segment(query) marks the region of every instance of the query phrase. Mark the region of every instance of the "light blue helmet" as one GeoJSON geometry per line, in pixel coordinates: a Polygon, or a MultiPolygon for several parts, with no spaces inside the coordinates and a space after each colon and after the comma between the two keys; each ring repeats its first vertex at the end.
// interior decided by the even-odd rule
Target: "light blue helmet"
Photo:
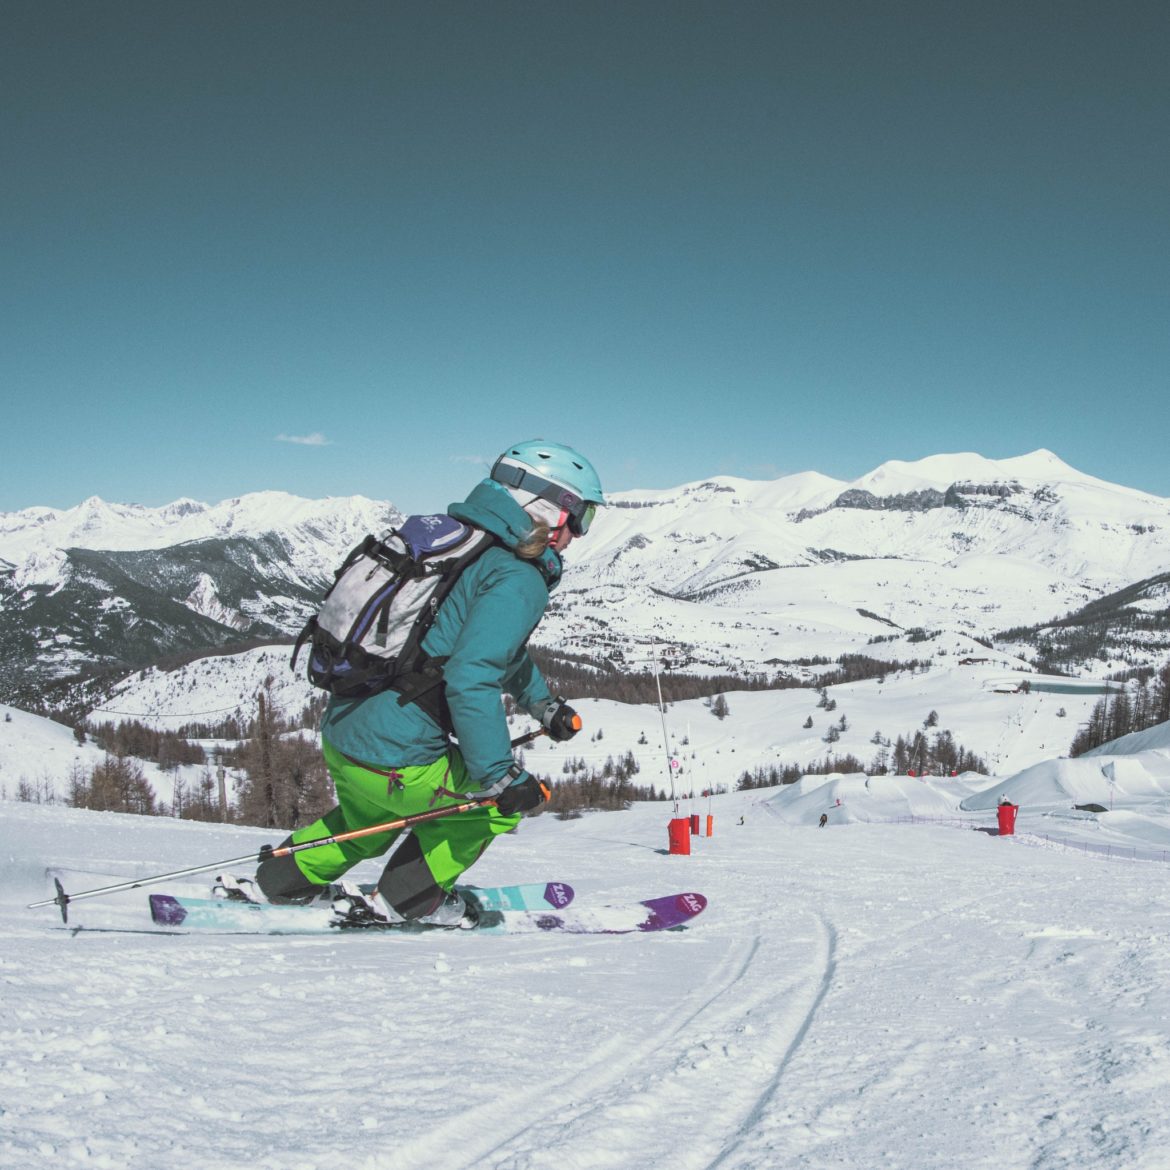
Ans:
{"type": "Polygon", "coordinates": [[[530,492],[537,498],[549,501],[567,512],[569,529],[578,537],[588,531],[598,506],[606,504],[599,479],[591,463],[582,455],[566,445],[540,440],[529,440],[510,446],[498,458],[491,471],[491,479],[507,487],[530,492]]]}

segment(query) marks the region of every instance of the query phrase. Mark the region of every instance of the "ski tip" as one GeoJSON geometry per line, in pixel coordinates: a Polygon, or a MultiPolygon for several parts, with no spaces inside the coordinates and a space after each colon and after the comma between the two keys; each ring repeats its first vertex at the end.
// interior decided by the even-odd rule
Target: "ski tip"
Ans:
{"type": "Polygon", "coordinates": [[[683,917],[692,917],[700,913],[706,908],[708,901],[705,895],[695,892],[684,892],[676,894],[663,896],[647,900],[641,904],[656,910],[673,912],[683,917]]]}
{"type": "Polygon", "coordinates": [[[157,925],[174,926],[181,925],[187,916],[187,912],[180,902],[171,895],[151,894],[149,898],[152,919],[157,925]]]}
{"type": "Polygon", "coordinates": [[[546,885],[544,899],[552,908],[563,908],[572,902],[575,894],[573,888],[565,883],[551,882],[546,885]]]}
{"type": "Polygon", "coordinates": [[[649,912],[648,918],[638,929],[650,931],[672,929],[685,926],[688,922],[703,912],[707,905],[707,899],[704,895],[694,892],[686,892],[647,900],[642,903],[649,912]]]}

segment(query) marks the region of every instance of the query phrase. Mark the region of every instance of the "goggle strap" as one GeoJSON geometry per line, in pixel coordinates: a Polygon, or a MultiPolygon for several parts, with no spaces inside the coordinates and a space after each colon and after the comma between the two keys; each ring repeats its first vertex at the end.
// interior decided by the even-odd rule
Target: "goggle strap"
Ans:
{"type": "Polygon", "coordinates": [[[586,502],[567,489],[533,473],[522,467],[497,461],[491,472],[491,478],[507,487],[530,491],[538,497],[564,508],[564,499],[567,495],[578,501],[578,507],[583,507],[586,502]]]}

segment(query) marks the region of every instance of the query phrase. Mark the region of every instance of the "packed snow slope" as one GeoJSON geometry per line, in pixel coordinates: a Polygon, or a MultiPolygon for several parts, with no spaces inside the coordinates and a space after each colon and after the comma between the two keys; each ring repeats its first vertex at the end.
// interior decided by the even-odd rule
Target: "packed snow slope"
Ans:
{"type": "MultiPolygon", "coordinates": [[[[494,844],[470,875],[481,884],[557,877],[574,885],[581,904],[699,889],[711,904],[687,931],[641,936],[479,936],[473,932],[339,936],[117,933],[63,927],[55,908],[24,908],[51,893],[49,866],[71,891],[244,854],[273,838],[268,832],[12,803],[0,805],[0,1165],[198,1170],[473,1170],[873,1170],[1164,1170],[1170,1142],[1170,953],[1166,950],[1165,861],[1111,861],[1085,847],[1111,816],[1150,836],[1165,835],[1167,801],[1118,799],[1115,812],[1053,820],[1060,806],[1021,808],[1017,837],[997,837],[993,813],[959,808],[978,781],[837,778],[683,804],[680,812],[714,816],[714,836],[694,839],[690,857],[666,854],[668,803],[562,821],[540,816],[494,844]]],[[[71,924],[150,930],[144,890],[72,904],[71,924]]]]}

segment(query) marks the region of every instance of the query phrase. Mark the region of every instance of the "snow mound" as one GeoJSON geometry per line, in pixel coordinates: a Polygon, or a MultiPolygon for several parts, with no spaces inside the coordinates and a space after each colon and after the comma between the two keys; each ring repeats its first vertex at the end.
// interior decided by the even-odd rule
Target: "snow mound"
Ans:
{"type": "Polygon", "coordinates": [[[987,777],[969,773],[958,777],[913,777],[899,775],[831,774],[827,776],[805,776],[799,781],[780,790],[764,804],[770,814],[790,825],[816,825],[823,814],[828,814],[828,824],[893,821],[915,818],[941,818],[955,815],[959,811],[960,803],[971,791],[974,783],[985,784],[987,777]]]}
{"type": "Polygon", "coordinates": [[[1084,753],[1086,757],[1123,754],[1132,754],[1148,752],[1158,752],[1170,754],[1170,722],[1163,722],[1144,730],[1129,734],[1084,753]]]}
{"type": "Polygon", "coordinates": [[[1170,799],[1170,757],[1160,752],[1143,752],[1132,756],[1102,756],[1052,760],[1034,765],[999,783],[965,799],[960,807],[968,811],[992,809],[1004,795],[1014,804],[1035,808],[1095,804],[1107,807],[1116,799],[1123,798],[1131,804],[1170,799]]]}

